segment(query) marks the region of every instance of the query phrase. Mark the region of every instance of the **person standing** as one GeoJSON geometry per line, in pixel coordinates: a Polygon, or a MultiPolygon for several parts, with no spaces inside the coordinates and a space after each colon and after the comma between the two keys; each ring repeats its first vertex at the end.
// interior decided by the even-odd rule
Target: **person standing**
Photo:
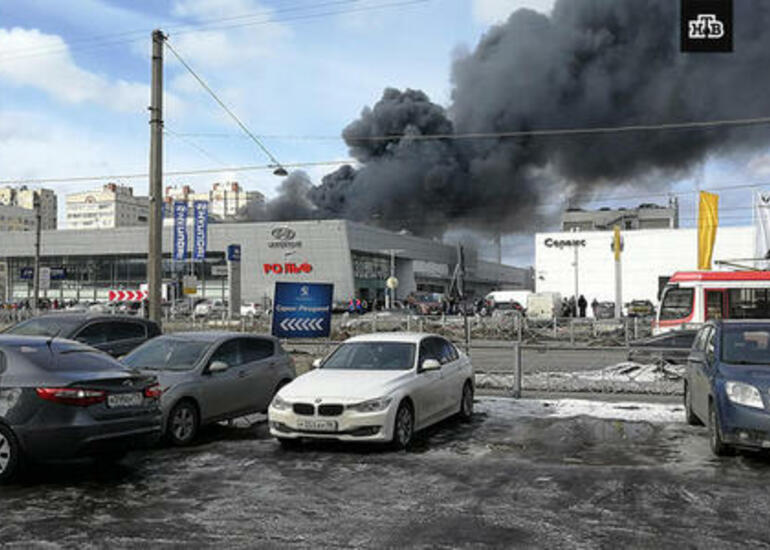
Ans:
{"type": "Polygon", "coordinates": [[[586,316],[587,301],[585,297],[581,294],[579,297],[578,301],[579,315],[581,318],[585,318],[586,316]]]}

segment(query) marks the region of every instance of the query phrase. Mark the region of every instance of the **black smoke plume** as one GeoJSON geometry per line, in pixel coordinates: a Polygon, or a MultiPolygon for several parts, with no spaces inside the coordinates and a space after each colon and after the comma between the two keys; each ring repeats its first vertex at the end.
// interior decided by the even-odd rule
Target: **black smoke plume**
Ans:
{"type": "Polygon", "coordinates": [[[452,70],[453,96],[448,111],[432,102],[422,91],[386,89],[381,99],[343,130],[343,136],[359,167],[344,166],[323,178],[319,186],[289,187],[263,214],[269,218],[291,215],[320,218],[340,217],[375,222],[393,229],[405,228],[420,234],[442,234],[449,225],[485,231],[514,231],[530,227],[540,206],[574,197],[585,198],[612,185],[665,185],[666,181],[682,175],[706,157],[766,146],[770,133],[762,126],[512,138],[450,139],[461,134],[592,127],[609,127],[769,116],[770,108],[770,3],[765,0],[736,0],[733,54],[682,53],[679,49],[679,2],[672,0],[558,0],[550,17],[524,8],[513,13],[506,22],[488,30],[474,50],[456,57],[452,70]],[[408,137],[432,134],[447,135],[447,139],[417,140],[408,137]]]}

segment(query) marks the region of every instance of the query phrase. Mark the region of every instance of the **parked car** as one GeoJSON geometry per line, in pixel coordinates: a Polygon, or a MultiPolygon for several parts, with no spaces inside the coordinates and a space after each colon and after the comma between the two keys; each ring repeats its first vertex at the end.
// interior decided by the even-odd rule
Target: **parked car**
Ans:
{"type": "Polygon", "coordinates": [[[411,443],[414,432],[455,414],[469,420],[473,410],[474,372],[469,358],[445,338],[429,334],[403,333],[381,333],[354,337],[343,343],[323,361],[317,359],[313,370],[299,377],[279,391],[270,406],[268,413],[270,432],[283,446],[290,447],[303,438],[334,439],[349,441],[388,442],[397,448],[405,448],[411,443]]]}
{"type": "Polygon", "coordinates": [[[595,319],[613,319],[615,316],[615,303],[611,301],[603,301],[599,302],[596,308],[595,319]]]}
{"type": "Polygon", "coordinates": [[[684,403],[687,422],[691,424],[707,424],[709,432],[710,447],[713,453],[718,456],[728,454],[735,448],[758,449],[770,449],[770,336],[770,321],[722,320],[708,321],[697,333],[688,361],[685,379],[684,403]]]}
{"type": "Polygon", "coordinates": [[[626,304],[626,308],[627,316],[632,317],[651,317],[655,315],[655,305],[649,300],[633,300],[626,304]]]}
{"type": "Polygon", "coordinates": [[[265,311],[261,303],[253,302],[248,302],[242,304],[240,310],[240,315],[243,317],[258,317],[264,314],[265,311]]]}
{"type": "Polygon", "coordinates": [[[408,297],[407,302],[412,310],[416,313],[422,315],[426,315],[439,314],[443,313],[444,305],[444,294],[433,292],[417,292],[408,297]]]}
{"type": "Polygon", "coordinates": [[[227,303],[220,299],[216,299],[212,300],[204,300],[196,304],[194,308],[194,316],[199,317],[220,316],[227,312],[227,303]]]}
{"type": "Polygon", "coordinates": [[[96,455],[117,459],[128,450],[151,444],[159,438],[161,427],[160,388],[155,377],[131,371],[110,357],[88,346],[72,341],[49,337],[10,335],[0,335],[0,394],[3,398],[0,408],[0,483],[12,479],[27,459],[42,461],[96,455]]]}
{"type": "Polygon", "coordinates": [[[187,445],[193,441],[202,425],[259,412],[265,412],[276,391],[295,377],[294,365],[290,357],[283,349],[277,339],[269,336],[256,336],[224,332],[192,332],[157,337],[144,344],[122,359],[126,366],[157,376],[163,390],[162,406],[164,434],[173,445],[187,445]]]}
{"type": "Polygon", "coordinates": [[[122,356],[149,339],[161,334],[160,326],[153,321],[135,317],[115,315],[96,315],[85,313],[61,312],[35,317],[17,324],[6,330],[6,334],[45,336],[55,336],[79,341],[116,357],[122,356]]]}

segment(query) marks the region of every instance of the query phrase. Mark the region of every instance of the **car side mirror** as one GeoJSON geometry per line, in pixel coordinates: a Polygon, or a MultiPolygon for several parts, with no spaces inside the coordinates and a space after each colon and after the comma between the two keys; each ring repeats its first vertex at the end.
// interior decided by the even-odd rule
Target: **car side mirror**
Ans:
{"type": "Polygon", "coordinates": [[[438,370],[442,367],[439,361],[435,359],[427,359],[423,361],[421,367],[421,371],[425,372],[426,371],[431,371],[438,370]]]}
{"type": "Polygon", "coordinates": [[[211,373],[221,372],[225,371],[229,368],[228,364],[222,361],[213,361],[209,366],[208,372],[211,373]]]}
{"type": "Polygon", "coordinates": [[[318,358],[313,361],[311,367],[313,368],[311,369],[316,369],[320,368],[322,364],[322,359],[320,358],[318,358]]]}

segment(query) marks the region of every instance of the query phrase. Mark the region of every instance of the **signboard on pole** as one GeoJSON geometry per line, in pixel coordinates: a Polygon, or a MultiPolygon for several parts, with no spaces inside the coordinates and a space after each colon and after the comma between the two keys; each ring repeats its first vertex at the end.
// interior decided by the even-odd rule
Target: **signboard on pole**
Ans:
{"type": "Polygon", "coordinates": [[[187,217],[188,207],[186,202],[176,201],[173,206],[174,218],[173,247],[173,259],[176,261],[184,261],[187,255],[187,217]]]}
{"type": "Polygon", "coordinates": [[[227,246],[227,260],[233,262],[241,262],[241,246],[237,244],[232,244],[227,246]]]}
{"type": "Polygon", "coordinates": [[[198,281],[196,277],[192,275],[183,276],[183,280],[182,284],[183,288],[183,294],[188,295],[193,295],[197,294],[198,281]]]}
{"type": "Polygon", "coordinates": [[[331,314],[333,291],[333,285],[324,283],[300,283],[276,282],[275,287],[272,332],[273,336],[280,338],[324,338],[329,336],[331,325],[331,314]]]}
{"type": "Polygon", "coordinates": [[[194,225],[193,260],[204,260],[207,246],[207,235],[208,209],[209,205],[208,201],[194,201],[193,206],[194,225]]]}

